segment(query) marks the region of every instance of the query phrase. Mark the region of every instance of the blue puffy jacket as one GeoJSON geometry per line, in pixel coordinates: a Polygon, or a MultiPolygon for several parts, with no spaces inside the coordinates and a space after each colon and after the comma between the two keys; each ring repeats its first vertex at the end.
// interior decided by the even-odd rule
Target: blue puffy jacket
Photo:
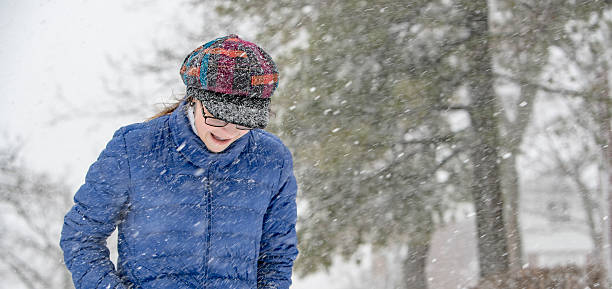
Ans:
{"type": "Polygon", "coordinates": [[[64,252],[65,263],[71,274],[76,288],[286,288],[290,286],[293,261],[297,255],[295,226],[296,218],[295,200],[297,188],[290,153],[278,138],[262,130],[253,130],[237,140],[221,153],[210,153],[191,128],[182,103],[173,113],[147,122],[127,126],[118,130],[87,174],[85,182],[75,195],[75,204],[65,217],[60,244],[64,252]],[[119,258],[116,271],[110,260],[105,240],[118,226],[118,244],[119,258]]]}

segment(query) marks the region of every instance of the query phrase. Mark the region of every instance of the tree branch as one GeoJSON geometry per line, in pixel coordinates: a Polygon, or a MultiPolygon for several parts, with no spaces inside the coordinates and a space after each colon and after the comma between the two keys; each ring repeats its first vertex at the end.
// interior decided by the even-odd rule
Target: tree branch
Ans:
{"type": "Polygon", "coordinates": [[[399,142],[402,144],[432,144],[447,143],[453,141],[455,136],[454,134],[450,134],[448,135],[440,136],[429,138],[424,139],[420,139],[405,141],[399,142]]]}
{"type": "Polygon", "coordinates": [[[441,104],[443,105],[437,105],[435,108],[442,111],[459,110],[465,110],[465,111],[469,110],[470,107],[467,105],[447,105],[441,104]]]}
{"type": "MultiPolygon", "coordinates": [[[[8,251],[3,250],[2,259],[7,261],[10,267],[17,273],[24,283],[28,284],[33,285],[32,280],[44,287],[46,283],[44,278],[39,274],[37,270],[35,270],[25,262],[15,255],[8,251]]],[[[33,286],[29,288],[37,288],[33,286]]]]}
{"type": "Polygon", "coordinates": [[[585,92],[573,90],[565,89],[553,88],[540,84],[536,83],[509,75],[496,72],[495,75],[498,77],[510,80],[517,83],[522,86],[532,86],[544,91],[551,93],[561,94],[563,95],[577,97],[583,97],[587,94],[585,92]]]}

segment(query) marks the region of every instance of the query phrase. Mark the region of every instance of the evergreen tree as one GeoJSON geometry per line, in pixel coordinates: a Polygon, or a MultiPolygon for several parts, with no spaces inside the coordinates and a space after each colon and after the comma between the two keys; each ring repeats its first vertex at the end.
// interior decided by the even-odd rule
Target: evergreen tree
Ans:
{"type": "MultiPolygon", "coordinates": [[[[292,8],[299,12],[285,20],[266,20],[264,37],[307,31],[309,42],[306,49],[293,51],[286,65],[295,64],[300,70],[287,82],[283,97],[295,103],[290,112],[284,112],[282,130],[294,149],[297,164],[302,167],[302,197],[308,201],[307,212],[303,217],[300,229],[302,250],[298,265],[305,272],[316,270],[321,264],[329,266],[332,254],[339,252],[349,257],[362,243],[378,244],[403,243],[407,245],[409,253],[404,262],[405,286],[412,288],[425,288],[425,259],[434,223],[432,216],[446,208],[449,199],[448,192],[458,193],[466,189],[466,180],[474,180],[472,187],[477,209],[480,233],[484,238],[479,245],[483,275],[507,269],[505,237],[497,160],[498,139],[491,56],[489,52],[486,2],[450,3],[423,1],[414,1],[408,4],[394,1],[325,1],[292,8]],[[472,117],[473,130],[452,133],[444,116],[446,111],[466,108],[472,117]],[[464,152],[472,157],[474,178],[466,177],[465,168],[460,165],[449,166],[449,162],[464,152]],[[443,182],[436,181],[435,174],[442,169],[450,171],[453,177],[443,182]],[[460,87],[468,87],[471,101],[464,102],[456,96],[460,87]]],[[[235,6],[252,13],[278,16],[283,14],[265,5],[248,6],[247,2],[236,2],[235,6]]]]}

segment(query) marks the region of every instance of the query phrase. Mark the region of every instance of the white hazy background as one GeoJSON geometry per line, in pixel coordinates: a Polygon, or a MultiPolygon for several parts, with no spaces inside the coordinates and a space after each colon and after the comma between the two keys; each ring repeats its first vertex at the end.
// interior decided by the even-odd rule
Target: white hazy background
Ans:
{"type": "MultiPolygon", "coordinates": [[[[173,27],[173,12],[180,1],[133,1],[129,4],[125,1],[112,0],[102,1],[86,1],[2,0],[0,4],[0,64],[0,95],[2,99],[0,110],[1,135],[4,140],[22,146],[21,155],[27,166],[37,171],[45,172],[64,179],[73,188],[78,187],[83,179],[87,168],[95,159],[115,130],[128,123],[142,121],[142,116],[126,119],[84,117],[57,119],[56,114],[66,114],[71,107],[78,107],[87,111],[95,111],[100,103],[112,101],[113,96],[103,88],[102,78],[113,81],[113,77],[119,77],[126,83],[139,81],[135,75],[123,75],[113,76],[114,71],[108,61],[109,56],[116,59],[145,50],[160,33],[173,27]]],[[[151,105],[163,101],[160,96],[151,96],[151,105]]],[[[172,92],[168,87],[168,98],[172,92]]],[[[179,79],[177,63],[177,84],[179,79]]]]}

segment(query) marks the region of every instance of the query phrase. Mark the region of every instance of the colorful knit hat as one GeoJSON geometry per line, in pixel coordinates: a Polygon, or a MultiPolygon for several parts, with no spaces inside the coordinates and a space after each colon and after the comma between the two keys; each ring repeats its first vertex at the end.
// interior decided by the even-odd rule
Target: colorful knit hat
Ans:
{"type": "Polygon", "coordinates": [[[199,99],[214,117],[233,123],[253,128],[265,128],[269,120],[269,111],[270,99],[278,84],[278,73],[276,65],[268,54],[256,44],[241,39],[236,35],[229,35],[209,42],[197,48],[186,57],[180,70],[180,75],[187,88],[187,97],[191,96],[199,99]]]}

